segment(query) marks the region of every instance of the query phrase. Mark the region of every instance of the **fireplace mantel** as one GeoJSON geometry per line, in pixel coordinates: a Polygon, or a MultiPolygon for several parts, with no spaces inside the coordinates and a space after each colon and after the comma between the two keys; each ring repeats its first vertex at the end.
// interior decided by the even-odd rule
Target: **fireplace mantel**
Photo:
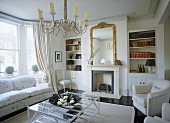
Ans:
{"type": "Polygon", "coordinates": [[[92,92],[92,71],[96,71],[94,70],[99,71],[114,71],[114,93],[115,95],[119,95],[119,89],[120,91],[119,86],[119,75],[120,67],[122,66],[118,65],[103,64],[98,64],[100,65],[91,65],[87,66],[88,70],[87,68],[88,72],[87,71],[88,75],[88,82],[87,86],[88,84],[88,89],[89,89],[88,91],[92,92]]]}

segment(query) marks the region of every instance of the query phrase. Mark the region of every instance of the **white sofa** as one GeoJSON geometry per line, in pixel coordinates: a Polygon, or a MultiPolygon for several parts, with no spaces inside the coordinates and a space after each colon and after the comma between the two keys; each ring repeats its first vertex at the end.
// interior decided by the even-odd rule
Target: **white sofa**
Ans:
{"type": "Polygon", "coordinates": [[[162,118],[156,116],[154,117],[147,117],[144,119],[144,123],[170,123],[170,103],[163,103],[162,108],[162,118]]]}
{"type": "Polygon", "coordinates": [[[155,79],[148,83],[143,85],[139,85],[133,86],[133,105],[144,114],[148,116],[160,116],[161,114],[162,104],[165,102],[169,102],[170,96],[170,81],[168,80],[163,80],[155,79]]]}
{"type": "Polygon", "coordinates": [[[23,108],[33,104],[44,100],[52,96],[53,94],[52,89],[49,85],[48,83],[38,84],[36,82],[35,78],[30,76],[20,76],[10,79],[0,79],[0,117],[4,116],[8,114],[23,108]]]}

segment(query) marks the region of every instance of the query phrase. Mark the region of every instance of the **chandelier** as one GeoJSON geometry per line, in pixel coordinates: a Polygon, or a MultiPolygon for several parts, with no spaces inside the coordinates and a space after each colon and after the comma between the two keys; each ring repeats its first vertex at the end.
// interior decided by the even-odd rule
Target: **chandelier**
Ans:
{"type": "Polygon", "coordinates": [[[64,21],[63,19],[57,20],[54,19],[54,15],[56,14],[54,10],[54,5],[51,1],[50,4],[50,8],[51,12],[50,13],[52,16],[52,21],[47,27],[44,23],[44,19],[42,14],[43,12],[42,10],[38,9],[38,13],[43,32],[48,34],[53,33],[56,37],[60,31],[61,29],[64,33],[64,37],[66,34],[66,30],[72,29],[70,30],[73,30],[78,36],[78,34],[82,34],[86,32],[88,24],[87,25],[88,19],[88,13],[86,10],[84,17],[84,21],[80,20],[79,19],[79,24],[77,24],[78,12],[78,6],[76,3],[74,6],[74,21],[69,21],[71,20],[67,19],[67,0],[64,0],[64,21]]]}

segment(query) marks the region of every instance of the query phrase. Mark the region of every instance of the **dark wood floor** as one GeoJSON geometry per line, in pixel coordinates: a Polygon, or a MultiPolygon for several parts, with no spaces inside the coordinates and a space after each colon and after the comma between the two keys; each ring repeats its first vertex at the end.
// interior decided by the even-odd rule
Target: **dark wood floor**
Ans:
{"type": "MultiPolygon", "coordinates": [[[[119,99],[115,99],[105,98],[100,98],[101,103],[102,102],[116,104],[129,106],[133,106],[133,104],[132,97],[130,96],[123,96],[119,99]]],[[[14,116],[15,115],[27,110],[27,108],[22,109],[20,110],[5,116],[0,118],[0,122],[4,120],[14,116]]],[[[143,123],[143,121],[146,116],[141,113],[142,112],[138,111],[138,116],[135,116],[135,122],[133,123],[143,123]]],[[[79,90],[71,90],[72,92],[79,93],[83,93],[83,91],[79,90]]],[[[59,94],[64,92],[63,91],[62,89],[60,92],[59,90],[59,94]]]]}

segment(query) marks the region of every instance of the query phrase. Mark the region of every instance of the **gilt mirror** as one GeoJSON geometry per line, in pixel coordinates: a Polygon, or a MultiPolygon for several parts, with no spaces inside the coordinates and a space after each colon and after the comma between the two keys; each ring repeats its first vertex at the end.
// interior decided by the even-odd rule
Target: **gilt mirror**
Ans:
{"type": "Polygon", "coordinates": [[[102,22],[97,25],[98,26],[93,26],[90,31],[90,37],[91,41],[90,44],[91,56],[93,59],[93,64],[109,64],[116,65],[116,60],[117,62],[116,55],[116,28],[114,24],[107,24],[103,22],[102,22]]]}

